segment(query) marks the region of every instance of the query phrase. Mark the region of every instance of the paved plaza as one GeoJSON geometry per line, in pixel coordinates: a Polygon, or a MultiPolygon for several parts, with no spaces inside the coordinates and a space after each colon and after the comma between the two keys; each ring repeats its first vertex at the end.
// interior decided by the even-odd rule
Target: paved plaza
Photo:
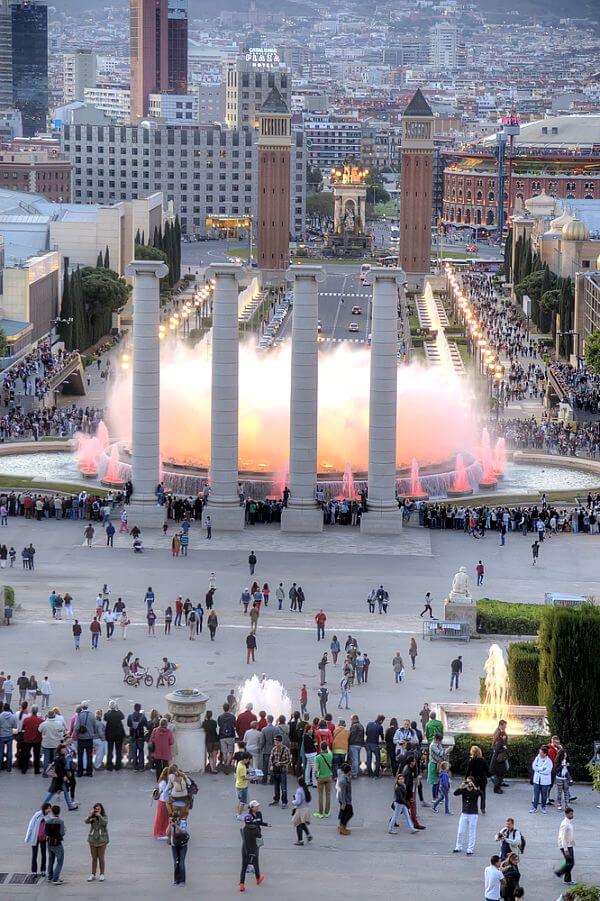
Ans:
{"type": "MultiPolygon", "coordinates": [[[[131,689],[122,682],[120,662],[127,649],[152,668],[164,654],[179,663],[177,687],[198,687],[210,696],[209,707],[218,712],[228,692],[255,671],[283,681],[297,708],[301,684],[308,684],[310,714],[317,712],[318,661],[335,630],[342,643],[351,632],[372,660],[368,684],[353,687],[350,713],[357,713],[363,723],[377,715],[415,718],[424,701],[475,701],[489,640],[475,640],[467,645],[424,642],[420,617],[424,593],[431,590],[436,614],[459,565],[467,566],[474,595],[542,602],[545,590],[600,594],[596,537],[584,535],[556,536],[543,545],[539,569],[531,567],[530,540],[511,534],[504,549],[492,533],[478,542],[465,535],[407,528],[399,539],[364,538],[351,528],[334,528],[317,537],[284,536],[277,528],[256,527],[234,537],[215,534],[211,543],[192,525],[189,558],[174,558],[170,554],[170,535],[149,537],[144,555],[133,555],[129,539],[120,539],[113,550],[106,548],[99,528],[93,548],[84,548],[82,523],[10,521],[0,537],[18,550],[32,539],[37,550],[35,573],[16,568],[3,574],[14,587],[19,605],[13,626],[0,629],[0,669],[18,675],[23,668],[39,677],[48,674],[54,690],[52,700],[68,717],[81,699],[105,710],[111,697],[129,714],[134,701],[165,710],[164,689],[131,689]],[[307,600],[302,614],[277,610],[274,598],[259,619],[256,665],[245,664],[245,639],[249,626],[239,602],[241,589],[250,583],[247,557],[252,548],[258,556],[257,582],[302,584],[307,600]],[[192,643],[185,628],[162,635],[162,613],[178,594],[203,599],[210,571],[216,572],[219,626],[214,644],[205,631],[192,643]],[[132,620],[127,640],[101,638],[99,650],[91,650],[88,630],[98,589],[104,581],[125,600],[132,620]],[[53,589],[74,595],[74,612],[85,628],[80,653],[74,651],[69,623],[52,621],[47,597],[53,589]],[[408,662],[408,643],[414,634],[419,644],[417,667],[401,685],[394,685],[391,660],[398,649],[408,662]],[[369,588],[383,583],[392,597],[388,616],[369,615],[366,600],[369,588]],[[156,591],[157,639],[147,637],[143,597],[148,584],[156,591]],[[448,692],[450,661],[458,652],[464,656],[464,674],[458,694],[448,692]],[[328,615],[326,643],[317,644],[314,617],[321,606],[328,615]],[[486,564],[486,579],[481,589],[475,589],[474,568],[479,558],[486,564]]],[[[486,818],[480,817],[475,857],[451,854],[460,806],[454,803],[454,818],[422,810],[425,833],[390,836],[385,832],[393,786],[388,776],[377,783],[362,778],[353,784],[355,813],[351,837],[338,836],[334,820],[314,820],[314,842],[296,849],[288,811],[268,809],[270,790],[261,786],[254,790],[274,828],[265,831],[261,862],[267,881],[257,889],[249,878],[247,892],[254,897],[297,899],[336,891],[351,899],[373,894],[388,899],[421,885],[452,900],[483,898],[482,870],[497,847],[492,837],[507,815],[514,815],[528,842],[521,866],[527,900],[555,901],[561,888],[551,869],[559,863],[556,842],[560,813],[528,816],[530,787],[516,782],[500,797],[491,795],[486,818]]],[[[125,771],[78,780],[79,813],[67,813],[65,883],[61,888],[0,883],[0,898],[44,898],[57,892],[71,898],[159,898],[174,890],[169,848],[152,840],[152,776],[125,771]],[[84,815],[98,799],[108,807],[110,836],[106,884],[86,884],[89,866],[84,815]]],[[[233,777],[205,775],[191,817],[187,889],[226,899],[236,897],[240,858],[239,824],[234,817],[233,777]]],[[[28,873],[29,848],[22,843],[28,819],[43,797],[42,776],[0,773],[2,873],[28,873]]],[[[589,787],[576,788],[576,878],[600,884],[597,848],[598,800],[589,787]]],[[[339,670],[328,667],[329,709],[337,717],[339,670]]]]}

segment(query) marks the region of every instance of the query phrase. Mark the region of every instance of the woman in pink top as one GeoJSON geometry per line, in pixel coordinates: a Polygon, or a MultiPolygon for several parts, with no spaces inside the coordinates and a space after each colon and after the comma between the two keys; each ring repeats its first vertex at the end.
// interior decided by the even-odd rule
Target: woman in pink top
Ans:
{"type": "Polygon", "coordinates": [[[168,727],[168,721],[162,717],[158,727],[154,728],[150,735],[149,741],[153,762],[156,769],[156,775],[157,781],[163,769],[168,766],[172,758],[174,739],[173,733],[168,727]]]}

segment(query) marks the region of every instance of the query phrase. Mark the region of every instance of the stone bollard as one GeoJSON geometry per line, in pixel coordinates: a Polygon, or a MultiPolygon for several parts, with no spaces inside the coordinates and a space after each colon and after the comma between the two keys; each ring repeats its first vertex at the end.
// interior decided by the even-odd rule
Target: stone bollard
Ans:
{"type": "Polygon", "coordinates": [[[206,746],[205,733],[200,723],[210,697],[196,689],[178,689],[166,695],[167,704],[169,712],[175,725],[174,736],[175,740],[173,762],[186,772],[203,773],[206,765],[206,746]]]}

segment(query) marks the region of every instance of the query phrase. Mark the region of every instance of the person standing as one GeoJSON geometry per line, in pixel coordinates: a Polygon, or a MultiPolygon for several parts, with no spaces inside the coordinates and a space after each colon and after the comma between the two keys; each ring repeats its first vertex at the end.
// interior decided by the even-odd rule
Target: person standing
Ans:
{"type": "Polygon", "coordinates": [[[45,878],[46,874],[47,842],[46,831],[46,820],[51,814],[51,805],[48,803],[43,803],[40,809],[35,812],[31,818],[28,825],[24,841],[27,844],[31,846],[31,875],[37,875],[38,871],[38,850],[40,854],[40,876],[45,878]]]}
{"type": "Polygon", "coordinates": [[[320,685],[326,685],[326,668],[328,661],[327,651],[325,652],[322,657],[318,664],[318,668],[320,676],[320,685]]]}
{"type": "Polygon", "coordinates": [[[320,750],[316,758],[318,801],[319,810],[313,816],[320,818],[326,818],[330,816],[331,785],[333,774],[333,754],[329,751],[329,747],[327,743],[323,742],[320,746],[320,750]]]}
{"type": "Polygon", "coordinates": [[[129,730],[130,742],[129,759],[135,770],[140,771],[144,771],[144,750],[145,736],[149,726],[148,722],[144,714],[140,703],[135,703],[133,712],[127,717],[127,726],[129,730]]]}
{"type": "Polygon", "coordinates": [[[93,742],[97,734],[95,718],[88,709],[88,704],[83,702],[81,712],[77,715],[72,732],[77,739],[77,777],[83,778],[84,753],[86,757],[86,776],[91,777],[93,774],[93,742]]]}
{"type": "Polygon", "coordinates": [[[506,731],[506,721],[500,720],[493,737],[492,754],[489,767],[489,771],[493,778],[494,787],[493,791],[497,794],[503,794],[502,784],[509,767],[509,761],[508,738],[506,731]]]}
{"type": "Polygon", "coordinates": [[[352,778],[357,778],[360,771],[360,760],[361,750],[364,745],[365,731],[357,715],[352,715],[348,738],[348,743],[349,759],[351,767],[352,778]]]}
{"type": "Polygon", "coordinates": [[[409,656],[411,660],[412,667],[413,671],[416,667],[416,660],[418,653],[416,638],[412,637],[410,642],[409,649],[409,656]]]}
{"type": "Polygon", "coordinates": [[[338,833],[342,835],[348,835],[352,833],[347,827],[353,815],[352,794],[352,787],[351,783],[352,771],[350,764],[344,762],[339,770],[336,786],[336,791],[339,808],[338,821],[339,819],[338,833]]]}
{"type": "Polygon", "coordinates": [[[471,777],[466,777],[459,787],[452,793],[456,796],[461,797],[462,801],[462,810],[459,821],[455,846],[454,853],[458,853],[462,852],[465,835],[468,830],[468,836],[467,855],[471,856],[474,852],[476,839],[478,816],[478,804],[480,793],[471,777]]]}
{"type": "Polygon", "coordinates": [[[187,820],[173,815],[170,820],[170,824],[167,831],[167,835],[172,854],[174,866],[174,885],[185,885],[186,881],[186,876],[185,861],[187,853],[187,847],[190,837],[187,820]]]}
{"type": "Polygon", "coordinates": [[[105,729],[105,736],[107,745],[106,766],[106,771],[120,770],[122,765],[122,746],[125,736],[125,732],[123,724],[124,716],[123,712],[118,709],[116,701],[111,699],[109,702],[109,708],[104,715],[105,729]]]}
{"type": "Polygon", "coordinates": [[[23,774],[27,772],[30,763],[31,753],[33,750],[33,760],[34,772],[37,776],[40,772],[41,734],[39,728],[44,721],[38,714],[38,709],[36,705],[32,705],[30,714],[24,720],[22,724],[22,736],[23,734],[21,761],[20,767],[23,774]]]}
{"type": "Polygon", "coordinates": [[[281,804],[283,809],[287,808],[288,804],[287,777],[292,764],[290,750],[285,746],[282,734],[275,734],[274,745],[270,755],[269,764],[269,768],[273,779],[274,795],[270,806],[278,806],[281,798],[281,804]]]}
{"type": "MultiPolygon", "coordinates": [[[[317,691],[317,695],[319,699],[320,711],[322,716],[324,717],[328,715],[327,707],[328,697],[328,689],[325,685],[321,685],[317,691]]],[[[305,713],[306,709],[302,712],[305,713]]]]}
{"type": "Polygon", "coordinates": [[[251,624],[251,631],[255,636],[257,631],[257,626],[260,614],[259,606],[253,606],[250,610],[249,616],[251,624]]]}
{"type": "Polygon", "coordinates": [[[253,549],[250,553],[248,560],[249,566],[250,576],[254,575],[256,563],[257,563],[257,558],[253,549]]]}
{"type": "Polygon", "coordinates": [[[396,684],[401,683],[404,675],[404,666],[402,657],[400,652],[398,650],[392,661],[392,663],[395,679],[396,684]]]}
{"type": "Polygon", "coordinates": [[[294,845],[300,846],[304,846],[303,834],[306,834],[307,840],[310,844],[313,838],[309,830],[311,793],[303,777],[298,778],[298,787],[295,793],[292,804],[293,809],[292,824],[296,830],[297,840],[294,845]]]}
{"type": "Polygon", "coordinates": [[[350,680],[348,675],[345,672],[340,679],[340,697],[338,705],[338,709],[341,709],[344,705],[344,709],[349,709],[350,691],[350,680]]]}
{"type": "Polygon", "coordinates": [[[64,846],[63,842],[66,831],[64,821],[61,817],[61,808],[57,805],[53,805],[49,815],[46,820],[45,831],[47,840],[48,860],[47,879],[54,884],[62,884],[63,881],[60,876],[64,863],[64,846]]]}
{"type": "Polygon", "coordinates": [[[497,855],[492,855],[490,859],[490,865],[484,869],[484,893],[485,901],[499,901],[503,896],[502,891],[505,884],[505,880],[500,867],[500,857],[497,855]]]}
{"type": "Polygon", "coordinates": [[[284,600],[285,598],[285,594],[283,582],[280,582],[277,588],[275,593],[278,604],[278,610],[282,610],[284,600]]]}
{"type": "Polygon", "coordinates": [[[152,730],[149,737],[148,744],[148,750],[151,752],[152,764],[156,771],[156,779],[159,780],[160,773],[170,764],[173,755],[174,737],[172,730],[168,728],[168,720],[161,718],[158,726],[152,730]],[[149,749],[152,744],[152,750],[149,749]]]}
{"type": "Polygon", "coordinates": [[[80,645],[82,630],[83,629],[76,618],[72,627],[72,631],[75,649],[78,651],[80,650],[80,645]]]}
{"type": "Polygon", "coordinates": [[[315,617],[315,621],[317,628],[317,642],[325,638],[325,624],[327,619],[326,615],[321,608],[315,617]]]}
{"type": "Polygon", "coordinates": [[[459,685],[459,678],[462,673],[463,668],[462,663],[462,656],[460,655],[451,661],[451,668],[450,691],[452,691],[453,685],[458,691],[459,685]]]}
{"type": "Polygon", "coordinates": [[[295,582],[293,582],[288,594],[290,601],[290,611],[297,611],[297,604],[298,594],[297,587],[295,582]]]}
{"type": "Polygon", "coordinates": [[[531,546],[532,550],[532,565],[536,567],[539,557],[539,551],[540,545],[538,540],[535,540],[531,546]]]}
{"type": "Polygon", "coordinates": [[[218,625],[218,618],[216,612],[213,607],[210,611],[207,618],[207,625],[209,632],[211,641],[214,641],[218,625]]]}
{"type": "Polygon", "coordinates": [[[369,777],[380,778],[381,774],[381,749],[380,744],[383,740],[384,736],[383,723],[386,718],[382,715],[378,715],[375,721],[368,722],[365,729],[365,744],[367,773],[369,777]],[[375,763],[375,767],[373,772],[372,764],[373,758],[375,763]]]}
{"type": "Polygon", "coordinates": [[[332,638],[330,645],[330,649],[332,656],[333,665],[337,667],[337,661],[339,654],[341,650],[341,646],[339,640],[335,634],[332,638]]]}
{"type": "Polygon", "coordinates": [[[546,746],[542,746],[532,763],[532,772],[533,798],[530,813],[535,813],[541,800],[541,807],[542,813],[547,813],[547,800],[552,780],[552,762],[548,754],[548,750],[546,746]]]}
{"type": "Polygon", "coordinates": [[[558,836],[558,847],[563,856],[563,863],[554,873],[559,877],[563,877],[565,884],[570,885],[574,884],[572,877],[572,872],[574,865],[574,846],[575,842],[573,820],[574,813],[573,808],[567,807],[564,812],[565,816],[560,825],[558,836]]]}
{"type": "Polygon", "coordinates": [[[84,823],[89,824],[88,842],[91,856],[92,866],[92,870],[91,874],[88,878],[88,882],[95,881],[97,869],[99,869],[99,881],[103,882],[105,879],[105,861],[106,847],[109,842],[108,828],[108,818],[102,803],[95,803],[84,823]]]}
{"type": "Polygon", "coordinates": [[[472,778],[476,786],[480,792],[480,811],[483,816],[486,812],[486,789],[489,772],[487,763],[479,746],[473,745],[470,750],[470,756],[468,761],[465,775],[472,778]]]}
{"type": "Polygon", "coordinates": [[[258,818],[254,817],[252,813],[248,813],[244,818],[244,825],[242,829],[242,864],[241,868],[239,888],[241,892],[245,892],[245,881],[247,869],[249,865],[253,866],[257,885],[260,885],[265,879],[264,875],[260,875],[259,854],[259,846],[258,842],[262,839],[261,826],[261,822],[258,818]]]}
{"type": "Polygon", "coordinates": [[[50,699],[52,692],[52,686],[49,681],[48,676],[45,676],[42,681],[40,685],[40,690],[42,699],[41,704],[41,709],[49,708],[50,704],[50,699]]]}
{"type": "Polygon", "coordinates": [[[483,585],[484,580],[485,570],[484,565],[480,559],[476,567],[477,583],[476,581],[477,586],[483,585]]]}
{"type": "Polygon", "coordinates": [[[431,593],[427,592],[425,596],[424,608],[420,615],[421,619],[425,613],[429,613],[430,618],[433,618],[433,612],[431,602],[431,593]]]}
{"type": "Polygon", "coordinates": [[[256,635],[251,631],[246,638],[246,649],[247,665],[251,662],[255,662],[255,653],[257,646],[256,635]]]}
{"type": "Polygon", "coordinates": [[[302,717],[307,713],[308,695],[306,684],[303,684],[301,688],[300,697],[300,706],[302,717]]]}

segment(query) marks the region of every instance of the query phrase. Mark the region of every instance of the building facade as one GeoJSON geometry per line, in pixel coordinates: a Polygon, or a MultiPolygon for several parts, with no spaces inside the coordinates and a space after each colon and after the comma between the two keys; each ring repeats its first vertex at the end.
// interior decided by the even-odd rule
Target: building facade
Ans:
{"type": "Polygon", "coordinates": [[[116,124],[127,124],[131,122],[131,94],[130,89],[124,86],[110,85],[106,85],[84,89],[84,101],[94,106],[103,112],[116,124]]]}
{"type": "MultiPolygon", "coordinates": [[[[104,204],[144,197],[161,190],[167,202],[172,201],[185,232],[204,234],[207,215],[257,215],[258,154],[257,133],[248,129],[237,131],[217,127],[168,126],[158,125],[105,126],[85,125],[65,126],[61,134],[62,149],[74,167],[73,195],[75,202],[104,204]]],[[[301,237],[304,231],[305,209],[305,173],[306,163],[303,132],[292,130],[290,178],[290,229],[293,237],[301,237]]]]}
{"type": "Polygon", "coordinates": [[[327,172],[336,166],[341,166],[349,158],[360,159],[362,135],[361,124],[357,121],[330,121],[326,119],[317,121],[305,121],[304,129],[307,152],[307,161],[310,166],[320,168],[323,172],[327,172]]]}
{"type": "Polygon", "coordinates": [[[46,132],[48,109],[48,11],[45,3],[34,0],[12,2],[10,6],[12,37],[12,65],[13,107],[21,111],[24,136],[32,136],[37,132],[46,132]]]}
{"type": "Polygon", "coordinates": [[[575,282],[575,330],[580,337],[580,347],[581,353],[585,353],[585,345],[594,331],[600,329],[600,256],[596,262],[596,271],[587,273],[578,273],[575,282]]]}
{"type": "Polygon", "coordinates": [[[197,94],[150,94],[148,100],[148,115],[152,118],[161,119],[167,124],[197,124],[198,118],[197,94]]]}
{"type": "Polygon", "coordinates": [[[225,106],[226,102],[225,93],[225,84],[221,81],[209,82],[196,83],[189,90],[197,96],[198,120],[198,125],[211,125],[225,122],[225,106]]]}
{"type": "Polygon", "coordinates": [[[0,188],[28,192],[34,194],[40,194],[50,200],[58,202],[71,202],[72,165],[70,161],[59,158],[45,150],[32,150],[0,149],[0,188]]]}
{"type": "Polygon", "coordinates": [[[131,80],[131,117],[135,122],[148,115],[148,94],[169,92],[169,81],[168,0],[130,0],[130,52],[131,80]]]}
{"type": "Polygon", "coordinates": [[[63,60],[63,102],[67,104],[75,101],[83,101],[85,97],[85,89],[95,87],[97,72],[97,58],[94,52],[87,50],[78,50],[72,53],[65,53],[63,60]]]}
{"type": "Polygon", "coordinates": [[[187,93],[188,89],[188,0],[168,0],[168,67],[169,89],[171,93],[182,95],[187,93]]]}
{"type": "Polygon", "coordinates": [[[408,275],[423,275],[429,273],[431,265],[431,238],[433,203],[433,160],[434,154],[433,131],[433,113],[419,88],[404,111],[402,118],[402,138],[400,170],[399,265],[408,275]]]}
{"type": "Polygon", "coordinates": [[[291,78],[287,67],[280,62],[279,56],[274,49],[264,48],[252,48],[247,52],[234,60],[226,61],[223,66],[223,77],[226,93],[225,122],[230,129],[257,128],[257,111],[262,107],[271,91],[276,88],[288,108],[290,108],[291,78]]]}
{"type": "Polygon", "coordinates": [[[291,116],[288,107],[275,87],[258,113],[258,190],[256,231],[258,267],[263,271],[282,276],[289,266],[290,210],[290,183],[292,138],[291,131],[291,116]]]}
{"type": "Polygon", "coordinates": [[[10,109],[13,104],[12,59],[12,17],[9,0],[0,0],[0,109],[4,111],[10,109]]]}

